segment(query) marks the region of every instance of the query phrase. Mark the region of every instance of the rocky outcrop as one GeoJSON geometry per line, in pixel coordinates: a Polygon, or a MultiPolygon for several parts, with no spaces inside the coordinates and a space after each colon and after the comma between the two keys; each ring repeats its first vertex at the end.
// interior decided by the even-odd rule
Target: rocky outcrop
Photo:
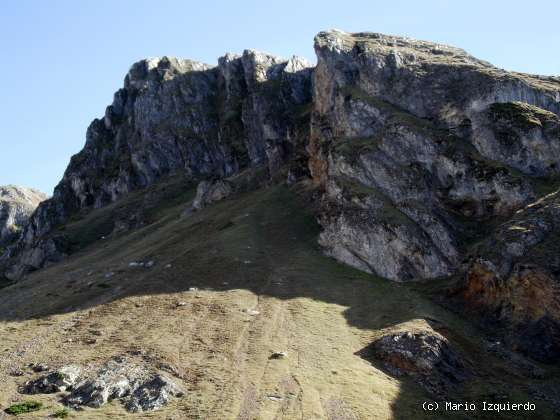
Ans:
{"type": "Polygon", "coordinates": [[[232,191],[232,186],[227,181],[221,180],[214,181],[202,181],[198,184],[195,198],[192,205],[194,210],[199,210],[216,201],[219,201],[231,195],[232,191]]]}
{"type": "Polygon", "coordinates": [[[558,79],[511,73],[498,69],[456,48],[420,41],[371,33],[350,34],[339,31],[321,32],[314,40],[318,61],[314,76],[314,95],[310,144],[310,167],[314,181],[325,190],[321,222],[324,228],[320,241],[327,253],[346,263],[397,281],[419,280],[451,275],[458,270],[465,251],[464,237],[470,235],[464,220],[479,221],[508,216],[537,197],[530,177],[558,174],[559,145],[560,83],[558,79]]]}
{"type": "Polygon", "coordinates": [[[63,402],[70,407],[78,409],[82,406],[98,408],[114,399],[120,399],[127,410],[133,412],[157,410],[168,403],[172,397],[181,397],[183,393],[176,383],[164,375],[152,372],[148,367],[119,356],[110,360],[97,370],[92,371],[73,365],[69,365],[27,382],[20,388],[20,392],[26,394],[46,394],[64,392],[63,402]]]}
{"type": "Polygon", "coordinates": [[[46,195],[36,190],[22,187],[9,185],[10,186],[0,186],[0,248],[7,245],[17,239],[18,236],[27,223],[32,214],[40,203],[48,198],[46,195]]]}
{"type": "Polygon", "coordinates": [[[193,178],[210,176],[219,177],[229,176],[249,167],[266,166],[270,178],[280,172],[282,167],[300,166],[308,131],[311,73],[310,65],[298,57],[286,60],[247,49],[240,57],[229,54],[220,59],[217,68],[192,61],[165,57],[140,61],[132,66],[125,79],[124,88],[115,93],[113,103],[107,108],[104,118],[94,120],[87,130],[86,143],[82,151],[73,157],[52,198],[41,205],[26,227],[21,239],[3,258],[10,278],[16,279],[28,272],[59,260],[65,253],[64,247],[53,250],[63,240],[51,237],[54,228],[82,209],[101,207],[136,189],[149,185],[165,175],[177,172],[185,173],[193,178]]]}
{"type": "Polygon", "coordinates": [[[450,390],[464,380],[467,374],[467,369],[461,357],[451,346],[445,337],[431,329],[413,330],[400,331],[384,335],[375,341],[369,346],[358,353],[367,360],[377,360],[382,362],[384,368],[394,376],[410,376],[432,394],[443,397],[450,390]]]}
{"type": "Polygon", "coordinates": [[[33,380],[27,382],[19,389],[20,393],[27,394],[48,394],[62,392],[72,389],[79,381],[82,370],[79,366],[72,365],[68,365],[33,380]]]}

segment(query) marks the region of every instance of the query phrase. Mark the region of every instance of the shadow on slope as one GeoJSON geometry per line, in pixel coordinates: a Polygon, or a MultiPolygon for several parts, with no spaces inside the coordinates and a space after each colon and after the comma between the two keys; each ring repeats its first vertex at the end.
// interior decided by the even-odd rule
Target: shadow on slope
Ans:
{"type": "MultiPolygon", "coordinates": [[[[340,264],[322,254],[316,242],[319,228],[305,201],[308,194],[297,194],[302,185],[290,188],[281,186],[240,194],[185,217],[180,217],[193,195],[193,190],[184,190],[172,200],[151,207],[148,224],[135,230],[100,239],[97,227],[103,225],[103,236],[109,235],[108,222],[115,208],[111,206],[96,210],[65,228],[69,234],[84,233],[85,237],[75,237],[85,247],[62,263],[32,274],[27,279],[0,291],[0,321],[12,321],[46,317],[50,315],[82,310],[131,296],[166,294],[185,291],[192,287],[218,291],[245,289],[259,295],[285,300],[305,298],[345,307],[344,315],[350,327],[370,332],[375,337],[402,323],[422,319],[448,338],[473,368],[474,374],[453,399],[483,400],[505,394],[513,401],[527,400],[529,379],[506,362],[484,352],[485,335],[458,316],[435,304],[420,293],[405,285],[386,281],[340,264]],[[154,261],[153,267],[133,267],[129,263],[154,261]]],[[[422,410],[422,402],[431,398],[411,380],[398,378],[401,382],[400,395],[392,404],[394,418],[401,419],[437,417],[422,410]]],[[[511,418],[511,413],[453,413],[437,412],[439,418],[511,418]]],[[[126,198],[113,205],[132,210],[141,203],[136,199],[126,198]]],[[[548,416],[548,408],[543,408],[544,418],[548,416]]]]}

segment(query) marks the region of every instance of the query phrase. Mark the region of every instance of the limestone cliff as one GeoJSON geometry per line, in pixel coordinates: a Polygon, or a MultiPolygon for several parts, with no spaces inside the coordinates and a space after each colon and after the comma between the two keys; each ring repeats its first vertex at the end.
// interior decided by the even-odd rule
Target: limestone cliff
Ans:
{"type": "Polygon", "coordinates": [[[314,180],[325,189],[322,244],[329,254],[346,263],[397,281],[425,279],[451,275],[458,269],[464,248],[462,238],[470,233],[463,220],[478,221],[507,216],[537,197],[531,177],[558,175],[560,159],[559,148],[560,81],[556,79],[505,72],[454,47],[371,33],[348,34],[337,30],[318,34],[315,40],[318,62],[314,75],[314,97],[310,146],[310,166],[314,180]]]}
{"type": "Polygon", "coordinates": [[[560,192],[556,191],[521,209],[508,221],[498,226],[489,237],[475,246],[468,260],[465,277],[458,290],[468,309],[489,314],[513,332],[513,346],[539,360],[547,362],[560,360],[560,285],[558,278],[560,271],[560,259],[558,255],[558,249],[560,237],[560,192]]]}
{"type": "Polygon", "coordinates": [[[557,192],[542,198],[543,194],[558,189],[560,133],[560,79],[507,72],[475,58],[460,49],[421,41],[369,33],[351,34],[332,30],[318,34],[314,42],[318,60],[314,75],[314,96],[309,149],[312,178],[324,191],[321,220],[324,229],[319,238],[327,253],[348,264],[396,281],[412,281],[442,277],[459,278],[459,285],[453,292],[466,307],[508,329],[510,345],[542,361],[558,360],[560,353],[560,307],[558,260],[555,254],[558,237],[557,192]]]}
{"type": "Polygon", "coordinates": [[[10,185],[8,186],[0,186],[0,248],[7,245],[17,239],[18,236],[27,223],[30,217],[40,203],[48,198],[46,195],[36,190],[17,186],[10,185]]]}

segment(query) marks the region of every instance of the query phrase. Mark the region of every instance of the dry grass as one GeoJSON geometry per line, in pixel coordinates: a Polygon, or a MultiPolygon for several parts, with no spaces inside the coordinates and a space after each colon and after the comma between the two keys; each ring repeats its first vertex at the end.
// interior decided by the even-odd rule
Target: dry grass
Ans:
{"type": "MultiPolygon", "coordinates": [[[[0,291],[0,408],[26,399],[17,393],[17,385],[37,375],[26,369],[23,377],[11,377],[8,372],[34,362],[45,362],[54,367],[72,362],[95,367],[115,355],[126,353],[172,373],[187,391],[185,397],[176,400],[160,411],[133,416],[137,418],[212,419],[345,419],[434,418],[422,412],[423,391],[413,383],[393,378],[355,354],[381,334],[402,327],[403,322],[424,327],[426,322],[442,332],[463,352],[473,354],[478,370],[498,393],[518,384],[521,394],[526,382],[502,362],[480,352],[481,334],[465,321],[438,306],[411,289],[353,270],[323,256],[316,245],[317,225],[294,189],[276,187],[249,193],[218,203],[185,219],[178,217],[187,202],[162,205],[154,223],[130,233],[93,243],[63,263],[31,275],[27,280],[0,291]],[[129,261],[154,260],[157,265],[149,269],[128,266],[129,261]],[[272,351],[288,351],[288,359],[269,360],[272,351]],[[259,315],[247,315],[246,309],[256,309],[259,315]],[[116,274],[106,279],[108,271],[116,274]]],[[[115,401],[99,409],[70,413],[70,418],[126,418],[131,416],[115,401]]],[[[43,404],[40,416],[50,415],[61,408],[56,395],[34,397],[43,404]]],[[[477,398],[485,388],[475,379],[465,386],[466,398],[477,398]]],[[[104,219],[103,209],[89,216],[90,223],[104,219]]],[[[544,402],[540,413],[548,414],[544,402]]]]}

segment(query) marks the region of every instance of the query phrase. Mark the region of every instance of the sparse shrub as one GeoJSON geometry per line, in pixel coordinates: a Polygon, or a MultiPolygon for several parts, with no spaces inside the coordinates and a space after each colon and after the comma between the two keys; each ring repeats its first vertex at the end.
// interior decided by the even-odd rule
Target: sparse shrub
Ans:
{"type": "Polygon", "coordinates": [[[52,417],[55,418],[66,418],[68,417],[70,413],[69,413],[68,409],[64,408],[63,408],[53,413],[52,417]]]}

